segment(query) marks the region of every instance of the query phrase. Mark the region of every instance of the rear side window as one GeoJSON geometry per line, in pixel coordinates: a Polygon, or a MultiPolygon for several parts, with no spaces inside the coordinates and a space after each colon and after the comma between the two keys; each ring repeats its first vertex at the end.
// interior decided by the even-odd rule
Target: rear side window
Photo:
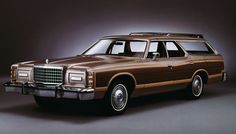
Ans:
{"type": "Polygon", "coordinates": [[[160,58],[167,57],[166,50],[164,46],[163,42],[158,42],[154,41],[150,43],[150,47],[148,52],[148,56],[146,57],[151,58],[154,56],[153,53],[158,52],[160,54],[160,58]]]}
{"type": "Polygon", "coordinates": [[[165,42],[166,49],[168,53],[169,57],[184,57],[185,54],[181,48],[174,42],[165,42]]]}
{"type": "Polygon", "coordinates": [[[188,53],[193,54],[212,54],[215,52],[204,42],[180,42],[180,44],[188,53]]]}

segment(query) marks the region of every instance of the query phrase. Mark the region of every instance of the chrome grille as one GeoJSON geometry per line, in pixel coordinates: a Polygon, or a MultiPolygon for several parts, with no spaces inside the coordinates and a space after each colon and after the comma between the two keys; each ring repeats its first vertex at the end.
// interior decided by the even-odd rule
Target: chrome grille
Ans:
{"type": "Polygon", "coordinates": [[[61,67],[56,67],[40,66],[35,66],[34,69],[34,81],[37,83],[46,84],[44,85],[53,84],[62,84],[63,82],[63,68],[61,67]]]}

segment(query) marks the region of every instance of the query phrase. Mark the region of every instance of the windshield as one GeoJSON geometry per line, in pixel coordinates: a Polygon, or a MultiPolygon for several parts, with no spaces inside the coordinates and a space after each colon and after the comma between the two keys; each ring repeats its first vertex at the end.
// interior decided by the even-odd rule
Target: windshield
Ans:
{"type": "Polygon", "coordinates": [[[119,40],[105,39],[99,41],[94,45],[83,53],[83,55],[115,55],[120,56],[137,57],[143,57],[146,47],[147,43],[146,41],[126,40],[119,40]]]}

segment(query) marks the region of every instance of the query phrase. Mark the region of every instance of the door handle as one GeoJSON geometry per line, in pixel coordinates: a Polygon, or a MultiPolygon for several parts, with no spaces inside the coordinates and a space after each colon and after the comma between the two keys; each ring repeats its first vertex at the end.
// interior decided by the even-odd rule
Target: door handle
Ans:
{"type": "Polygon", "coordinates": [[[168,69],[169,67],[172,71],[173,67],[172,65],[168,65],[168,69]]]}
{"type": "Polygon", "coordinates": [[[189,62],[190,65],[194,65],[194,62],[189,62]]]}

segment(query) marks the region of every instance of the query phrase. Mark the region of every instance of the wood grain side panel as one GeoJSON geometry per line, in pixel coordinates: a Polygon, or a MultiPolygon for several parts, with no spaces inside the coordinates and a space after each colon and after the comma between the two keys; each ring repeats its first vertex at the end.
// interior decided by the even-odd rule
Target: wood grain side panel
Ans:
{"type": "Polygon", "coordinates": [[[127,72],[133,75],[136,79],[137,85],[140,84],[144,84],[157,82],[168,81],[171,76],[171,75],[169,72],[168,74],[169,70],[167,67],[147,67],[145,68],[126,69],[123,69],[111,71],[102,72],[96,73],[96,87],[101,87],[108,86],[108,84],[111,78],[115,75],[122,72],[127,72]]]}

